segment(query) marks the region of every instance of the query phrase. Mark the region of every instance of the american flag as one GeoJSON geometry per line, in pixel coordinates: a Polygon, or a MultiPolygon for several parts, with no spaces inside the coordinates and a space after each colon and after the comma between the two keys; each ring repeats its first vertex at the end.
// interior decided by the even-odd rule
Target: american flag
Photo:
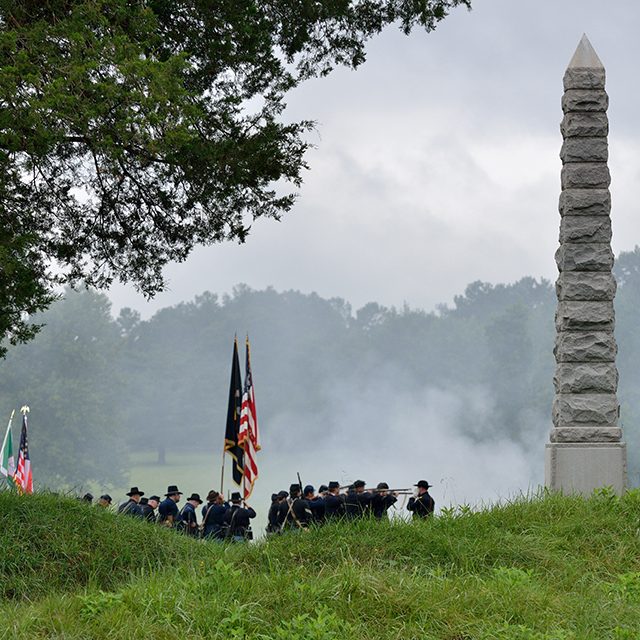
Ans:
{"type": "Polygon", "coordinates": [[[244,450],[244,499],[248,498],[252,492],[255,481],[258,476],[258,470],[256,460],[256,452],[260,450],[258,425],[250,360],[250,347],[248,337],[246,343],[246,369],[245,382],[242,403],[238,441],[244,450]]]}
{"type": "Polygon", "coordinates": [[[27,425],[27,414],[30,409],[26,406],[22,408],[23,417],[18,458],[14,480],[17,490],[21,493],[25,493],[29,494],[33,493],[33,480],[32,476],[31,465],[28,448],[27,425]]]}

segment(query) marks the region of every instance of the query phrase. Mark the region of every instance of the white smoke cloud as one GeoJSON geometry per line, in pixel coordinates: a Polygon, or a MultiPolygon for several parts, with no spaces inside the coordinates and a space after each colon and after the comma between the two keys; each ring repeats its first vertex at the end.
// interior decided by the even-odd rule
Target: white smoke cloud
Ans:
{"type": "Polygon", "coordinates": [[[416,393],[398,390],[399,375],[383,380],[379,375],[347,394],[344,389],[336,389],[333,421],[324,421],[318,416],[295,416],[287,412],[280,414],[263,428],[265,447],[260,459],[261,471],[260,487],[256,487],[256,498],[267,504],[270,493],[289,486],[296,478],[296,471],[300,471],[302,481],[316,486],[334,479],[346,485],[361,477],[371,487],[384,480],[395,488],[408,488],[422,478],[435,486],[431,492],[439,507],[463,504],[478,506],[499,501],[537,488],[543,480],[543,453],[549,427],[542,418],[534,421],[530,436],[524,443],[498,438],[490,430],[495,403],[484,387],[435,388],[427,387],[416,393]]]}

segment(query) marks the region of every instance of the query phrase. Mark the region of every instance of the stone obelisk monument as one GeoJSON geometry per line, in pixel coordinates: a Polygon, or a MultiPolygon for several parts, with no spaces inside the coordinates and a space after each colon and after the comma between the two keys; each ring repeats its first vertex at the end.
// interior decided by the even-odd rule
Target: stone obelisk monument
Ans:
{"type": "Polygon", "coordinates": [[[614,334],[614,300],[616,285],[612,272],[610,177],[608,166],[608,121],[607,117],[608,97],[605,91],[605,69],[587,38],[583,36],[564,76],[563,119],[561,127],[564,142],[561,150],[562,170],[560,203],[560,246],[555,256],[558,268],[555,357],[557,365],[554,380],[553,426],[545,454],[545,485],[551,489],[571,493],[590,494],[595,488],[609,486],[621,494],[626,486],[626,445],[622,442],[617,395],[618,374],[615,361],[617,350],[614,334]]]}

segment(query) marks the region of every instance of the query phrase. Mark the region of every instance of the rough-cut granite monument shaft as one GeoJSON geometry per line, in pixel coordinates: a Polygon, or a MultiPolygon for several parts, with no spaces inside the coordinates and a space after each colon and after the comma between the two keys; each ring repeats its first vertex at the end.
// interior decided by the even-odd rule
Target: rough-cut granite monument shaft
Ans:
{"type": "Polygon", "coordinates": [[[620,494],[626,486],[626,450],[618,422],[619,410],[617,395],[618,374],[615,362],[617,348],[614,336],[614,300],[616,285],[612,272],[611,227],[607,136],[608,132],[608,97],[605,91],[605,70],[587,37],[583,36],[564,76],[563,118],[561,130],[563,136],[560,208],[560,246],[556,254],[559,275],[556,285],[558,304],[556,316],[556,341],[554,351],[557,365],[554,380],[556,394],[553,406],[553,428],[546,448],[545,483],[550,489],[587,494],[597,487],[611,486],[620,494]]]}

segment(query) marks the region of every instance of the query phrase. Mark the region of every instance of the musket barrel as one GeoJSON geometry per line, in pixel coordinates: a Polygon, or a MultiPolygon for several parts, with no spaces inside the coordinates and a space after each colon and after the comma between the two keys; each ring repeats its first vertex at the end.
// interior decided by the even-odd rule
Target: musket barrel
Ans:
{"type": "MultiPolygon", "coordinates": [[[[364,491],[367,492],[375,492],[386,491],[390,493],[397,493],[401,494],[404,493],[413,494],[414,492],[413,488],[391,489],[365,488],[364,491]]],[[[350,489],[349,485],[339,487],[340,490],[350,489]]]]}

